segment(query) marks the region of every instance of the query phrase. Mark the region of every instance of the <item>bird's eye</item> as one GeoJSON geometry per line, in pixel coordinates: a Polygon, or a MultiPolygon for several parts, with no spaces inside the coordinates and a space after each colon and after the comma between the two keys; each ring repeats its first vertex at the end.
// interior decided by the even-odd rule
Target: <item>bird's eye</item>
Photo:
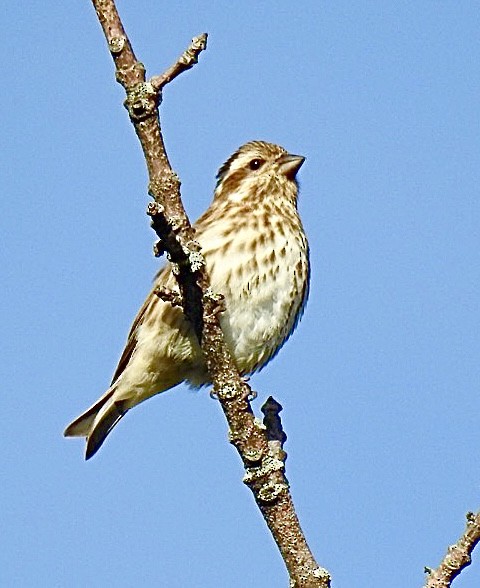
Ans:
{"type": "Polygon", "coordinates": [[[260,168],[263,165],[264,161],[264,160],[259,158],[255,158],[250,161],[249,166],[251,170],[256,170],[260,168]]]}

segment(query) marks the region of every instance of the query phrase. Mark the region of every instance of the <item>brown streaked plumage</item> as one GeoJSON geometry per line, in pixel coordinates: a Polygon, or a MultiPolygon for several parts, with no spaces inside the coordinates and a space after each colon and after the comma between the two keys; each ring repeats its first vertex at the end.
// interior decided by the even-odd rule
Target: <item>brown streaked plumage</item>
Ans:
{"type": "MultiPolygon", "coordinates": [[[[212,290],[224,294],[226,309],[220,319],[226,339],[241,374],[245,375],[261,369],[278,351],[295,328],[302,314],[308,294],[309,270],[308,245],[297,210],[297,185],[295,177],[305,158],[289,154],[280,146],[258,141],[243,144],[219,169],[213,203],[194,225],[211,278],[212,290]]],[[[97,402],[66,428],[64,435],[87,437],[86,460],[95,454],[113,427],[129,409],[150,397],[185,381],[195,388],[207,384],[209,380],[198,342],[181,309],[161,300],[154,292],[159,286],[175,290],[177,285],[169,264],[159,273],[152,289],[134,321],[124,350],[108,390],[97,402]]]]}

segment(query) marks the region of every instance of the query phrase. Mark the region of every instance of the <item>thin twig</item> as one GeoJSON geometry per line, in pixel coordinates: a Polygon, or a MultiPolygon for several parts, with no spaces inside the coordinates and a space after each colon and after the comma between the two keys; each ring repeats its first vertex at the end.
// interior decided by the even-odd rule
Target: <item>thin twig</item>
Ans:
{"type": "Polygon", "coordinates": [[[144,66],[136,59],[113,0],[92,0],[116,67],[116,79],[126,90],[125,104],[143,149],[149,174],[149,192],[155,202],[149,205],[148,212],[152,219],[152,225],[160,240],[155,247],[156,254],[167,250],[171,260],[178,268],[177,277],[184,313],[192,323],[203,350],[206,363],[213,385],[213,393],[219,400],[228,422],[230,439],[242,458],[246,471],[245,481],[249,486],[280,550],[290,575],[290,586],[297,588],[328,588],[331,584],[329,574],[317,564],[307,544],[295,512],[287,481],[284,474],[284,459],[268,442],[263,424],[254,417],[249,401],[251,390],[240,376],[226,344],[219,324],[218,313],[223,302],[221,295],[211,291],[209,279],[198,244],[180,198],[180,181],[170,166],[164,145],[158,113],[158,106],[161,100],[161,89],[169,82],[196,63],[200,52],[206,47],[206,33],[197,37],[177,61],[161,75],[146,81],[144,66]]]}
{"type": "Polygon", "coordinates": [[[475,514],[470,512],[466,514],[467,521],[467,525],[464,533],[457,542],[449,547],[447,553],[437,569],[433,570],[429,568],[424,568],[428,576],[424,588],[450,588],[452,582],[461,572],[466,567],[471,564],[471,556],[474,549],[480,540],[480,512],[475,514]]]}
{"type": "Polygon", "coordinates": [[[201,52],[206,49],[207,43],[207,34],[203,33],[197,37],[194,37],[191,44],[187,50],[180,56],[176,62],[161,75],[152,77],[150,81],[155,90],[159,91],[168,83],[169,83],[179,75],[192,67],[198,62],[198,57],[201,52]]]}

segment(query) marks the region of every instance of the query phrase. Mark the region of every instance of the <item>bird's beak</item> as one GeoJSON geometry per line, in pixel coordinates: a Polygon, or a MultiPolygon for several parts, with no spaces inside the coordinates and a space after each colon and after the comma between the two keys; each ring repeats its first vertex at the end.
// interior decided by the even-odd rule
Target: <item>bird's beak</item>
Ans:
{"type": "Polygon", "coordinates": [[[290,179],[294,179],[297,173],[304,162],[306,157],[290,154],[284,154],[278,159],[279,165],[279,169],[281,173],[282,173],[290,179]]]}

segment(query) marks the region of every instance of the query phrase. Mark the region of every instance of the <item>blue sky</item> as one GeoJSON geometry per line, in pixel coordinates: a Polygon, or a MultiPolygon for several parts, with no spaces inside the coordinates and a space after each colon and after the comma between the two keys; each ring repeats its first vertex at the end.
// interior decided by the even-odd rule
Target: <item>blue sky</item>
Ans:
{"type": "MultiPolygon", "coordinates": [[[[480,281],[479,14],[477,3],[451,0],[335,2],[164,2],[124,0],[117,2],[137,54],[152,76],[167,67],[199,32],[209,32],[209,45],[198,66],[166,88],[161,112],[168,153],[180,177],[186,207],[193,220],[209,205],[218,167],[241,144],[254,138],[276,142],[308,158],[300,173],[300,208],[311,245],[313,274],[310,301],[301,325],[274,362],[251,381],[259,396],[255,409],[272,393],[283,405],[288,454],[287,473],[302,525],[319,562],[333,574],[333,587],[422,586],[424,565],[435,567],[463,530],[465,513],[480,507],[480,331],[479,285],[480,281]]],[[[3,344],[0,365],[3,387],[0,582],[3,586],[116,586],[265,588],[288,585],[283,564],[246,487],[239,459],[226,439],[226,425],[219,406],[205,391],[195,393],[181,387],[152,399],[128,414],[95,458],[85,464],[82,441],[62,439],[63,427],[106,389],[131,323],[159,264],[151,253],[154,237],[144,212],[147,204],[145,168],[98,22],[89,1],[2,5],[3,91],[1,95],[1,247],[3,344]]],[[[473,565],[454,584],[455,588],[479,586],[480,556],[476,553],[473,565]]]]}

